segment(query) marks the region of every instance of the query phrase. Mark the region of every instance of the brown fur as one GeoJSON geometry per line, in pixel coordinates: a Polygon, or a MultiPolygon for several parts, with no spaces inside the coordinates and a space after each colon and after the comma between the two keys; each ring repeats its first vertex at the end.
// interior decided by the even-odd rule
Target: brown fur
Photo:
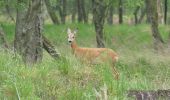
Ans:
{"type": "Polygon", "coordinates": [[[74,55],[85,62],[91,63],[91,64],[103,62],[110,62],[111,65],[112,63],[112,70],[115,75],[115,79],[118,79],[119,78],[119,74],[113,65],[114,65],[114,63],[118,60],[118,56],[112,49],[106,48],[88,48],[78,47],[78,46],[74,40],[73,42],[72,40],[71,45],[73,52],[74,55]]]}

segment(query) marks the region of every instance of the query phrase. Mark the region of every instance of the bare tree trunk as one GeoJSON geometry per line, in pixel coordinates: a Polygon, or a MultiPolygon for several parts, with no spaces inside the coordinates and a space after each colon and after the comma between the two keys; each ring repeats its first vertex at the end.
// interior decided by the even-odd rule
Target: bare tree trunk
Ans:
{"type": "Polygon", "coordinates": [[[123,4],[122,0],[119,0],[119,24],[122,24],[123,22],[123,4]]]}
{"type": "Polygon", "coordinates": [[[9,4],[9,0],[4,0],[5,4],[6,11],[12,21],[15,23],[15,19],[12,15],[9,4]]]}
{"type": "Polygon", "coordinates": [[[78,16],[78,22],[83,22],[83,20],[86,24],[88,21],[85,9],[84,0],[77,0],[77,4],[78,16]]]}
{"type": "Polygon", "coordinates": [[[112,4],[109,8],[108,16],[107,20],[108,24],[112,25],[113,23],[113,11],[114,9],[112,4]]]}
{"type": "Polygon", "coordinates": [[[141,23],[143,19],[146,14],[146,6],[142,11],[138,21],[139,25],[141,23]]]}
{"type": "Polygon", "coordinates": [[[147,13],[149,17],[150,15],[151,25],[152,33],[153,37],[154,47],[155,50],[162,50],[164,41],[163,40],[159,32],[158,25],[158,18],[157,5],[157,1],[155,0],[145,0],[147,1],[147,5],[146,5],[148,9],[147,8],[147,13]]]}
{"type": "Polygon", "coordinates": [[[93,6],[93,19],[95,27],[96,35],[97,47],[104,47],[104,40],[103,36],[104,32],[103,33],[104,26],[105,18],[107,14],[107,11],[108,5],[106,5],[104,0],[92,0],[93,6]]]}
{"type": "Polygon", "coordinates": [[[134,12],[133,15],[134,13],[135,20],[135,24],[138,24],[138,16],[137,15],[140,8],[140,6],[137,6],[137,7],[134,12]]]}
{"type": "MultiPolygon", "coordinates": [[[[42,19],[42,8],[43,0],[31,0],[30,2],[29,0],[29,4],[28,8],[20,8],[21,6],[18,7],[17,12],[16,29],[14,45],[16,51],[21,54],[22,58],[26,65],[33,65],[34,63],[41,62],[43,54],[43,50],[42,49],[43,45],[42,32],[42,28],[43,24],[42,19]]],[[[19,0],[17,1],[18,5],[22,5],[25,3],[21,0],[19,0]]],[[[26,3],[25,5],[27,5],[26,3]]]]}
{"type": "Polygon", "coordinates": [[[59,0],[59,11],[62,24],[65,24],[66,14],[67,13],[66,10],[67,4],[67,0],[59,0]]]}
{"type": "Polygon", "coordinates": [[[49,0],[45,0],[45,5],[46,3],[47,10],[50,16],[53,23],[56,24],[60,24],[60,23],[56,14],[51,5],[49,0]]]}
{"type": "Polygon", "coordinates": [[[167,21],[167,13],[168,8],[167,4],[168,6],[168,1],[166,0],[164,2],[164,22],[166,25],[167,21]]]}
{"type": "Polygon", "coordinates": [[[158,19],[158,23],[164,24],[162,23],[164,23],[164,19],[163,8],[162,0],[157,0],[157,5],[158,19]]]}
{"type": "Polygon", "coordinates": [[[77,6],[76,2],[77,4],[76,0],[74,0],[73,4],[72,5],[72,15],[71,16],[73,24],[74,23],[76,18],[77,6]]]}
{"type": "Polygon", "coordinates": [[[4,48],[5,47],[7,50],[9,47],[7,41],[5,37],[5,33],[0,25],[0,37],[4,48]]]}

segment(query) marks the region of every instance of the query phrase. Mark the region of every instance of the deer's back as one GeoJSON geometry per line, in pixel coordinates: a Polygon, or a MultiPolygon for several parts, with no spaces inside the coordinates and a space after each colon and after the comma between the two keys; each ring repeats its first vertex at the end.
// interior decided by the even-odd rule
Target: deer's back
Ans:
{"type": "Polygon", "coordinates": [[[110,61],[114,62],[118,59],[118,55],[111,49],[107,48],[76,48],[74,54],[81,59],[84,59],[90,61],[96,60],[103,61],[112,60],[110,61]]]}

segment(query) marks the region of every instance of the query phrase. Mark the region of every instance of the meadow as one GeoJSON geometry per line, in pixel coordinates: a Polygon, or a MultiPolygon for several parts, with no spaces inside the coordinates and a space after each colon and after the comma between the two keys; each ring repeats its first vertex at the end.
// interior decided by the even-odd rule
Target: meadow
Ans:
{"type": "MultiPolygon", "coordinates": [[[[115,80],[111,74],[110,67],[106,64],[89,66],[89,65],[81,63],[80,61],[73,56],[70,45],[68,43],[66,30],[68,27],[73,28],[78,28],[77,38],[76,39],[79,46],[84,47],[96,47],[95,33],[94,26],[90,24],[81,24],[73,23],[75,24],[59,25],[53,25],[49,24],[44,26],[43,34],[56,46],[56,50],[61,54],[61,59],[55,60],[49,56],[47,52],[44,49],[43,61],[31,68],[24,65],[19,56],[15,55],[12,50],[5,51],[2,47],[0,50],[0,99],[5,100],[72,100],[95,100],[95,94],[94,90],[100,91],[100,90],[106,83],[108,94],[108,100],[133,100],[133,98],[127,98],[127,90],[151,90],[166,89],[170,89],[170,57],[168,52],[161,53],[157,53],[153,50],[152,41],[152,36],[150,26],[145,24],[137,25],[138,26],[132,25],[105,25],[104,34],[106,47],[110,48],[117,52],[119,56],[119,61],[115,65],[118,70],[120,74],[120,80],[115,80]]],[[[14,38],[15,26],[12,24],[3,24],[4,31],[5,31],[8,42],[9,42],[11,46],[14,38]]],[[[169,31],[168,26],[160,25],[159,28],[164,40],[168,42],[168,35],[169,31]]],[[[169,45],[170,44],[165,44],[165,47],[169,45]]]]}

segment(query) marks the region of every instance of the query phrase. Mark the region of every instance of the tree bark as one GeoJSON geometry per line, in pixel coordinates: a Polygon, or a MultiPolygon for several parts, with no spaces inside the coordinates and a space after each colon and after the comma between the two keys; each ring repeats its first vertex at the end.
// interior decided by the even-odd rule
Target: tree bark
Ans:
{"type": "Polygon", "coordinates": [[[77,9],[77,4],[75,3],[78,3],[74,0],[74,1],[72,5],[72,13],[71,17],[73,24],[75,22],[77,9]]]}
{"type": "Polygon", "coordinates": [[[31,66],[36,63],[39,62],[41,62],[43,54],[43,50],[42,49],[43,45],[42,32],[42,28],[43,24],[42,19],[42,8],[43,0],[33,0],[29,1],[29,5],[27,9],[27,4],[24,3],[23,0],[18,0],[17,3],[19,6],[17,10],[16,30],[15,37],[14,46],[16,51],[20,54],[21,54],[22,58],[26,65],[31,66]],[[22,5],[25,4],[24,8],[20,5],[22,5]]]}
{"type": "Polygon", "coordinates": [[[122,24],[123,22],[123,4],[122,0],[119,0],[119,24],[122,24]]]}
{"type": "Polygon", "coordinates": [[[106,5],[104,0],[92,0],[93,6],[93,19],[95,27],[96,35],[97,47],[105,47],[104,44],[104,40],[103,36],[104,32],[103,33],[104,26],[105,18],[107,14],[107,11],[108,5],[106,5]]]}
{"type": "Polygon", "coordinates": [[[166,25],[167,21],[167,13],[168,8],[167,4],[168,6],[168,1],[166,0],[164,2],[164,22],[166,25]]]}
{"type": "Polygon", "coordinates": [[[5,37],[5,33],[0,25],[0,36],[2,43],[3,47],[6,49],[10,48],[9,47],[7,41],[5,37]]]}
{"type": "Polygon", "coordinates": [[[143,19],[146,14],[146,6],[142,11],[138,21],[139,25],[141,23],[143,19]]]}
{"type": "Polygon", "coordinates": [[[140,6],[137,6],[133,14],[134,14],[135,20],[135,24],[138,24],[138,16],[137,15],[140,8],[140,6]]]}
{"type": "Polygon", "coordinates": [[[52,44],[46,37],[42,35],[43,41],[43,47],[56,61],[60,56],[61,55],[57,52],[56,51],[54,45],[52,45],[52,44]]]}
{"type": "Polygon", "coordinates": [[[112,25],[113,23],[113,11],[114,9],[112,4],[109,8],[108,16],[107,21],[109,25],[112,25]]]}
{"type": "Polygon", "coordinates": [[[62,24],[65,24],[66,14],[67,13],[66,10],[67,4],[67,0],[59,0],[59,11],[62,24]]]}
{"type": "Polygon", "coordinates": [[[163,40],[159,32],[158,25],[158,18],[157,5],[157,1],[155,0],[146,0],[147,2],[147,6],[146,4],[147,8],[147,13],[150,18],[151,24],[152,33],[154,46],[154,49],[158,51],[158,50],[162,50],[164,41],[163,40]]]}
{"type": "Polygon", "coordinates": [[[15,23],[15,19],[12,15],[9,4],[9,0],[4,0],[5,4],[5,8],[7,13],[12,21],[15,23]]]}
{"type": "Polygon", "coordinates": [[[87,23],[88,21],[85,9],[84,0],[77,0],[77,4],[78,14],[78,22],[82,22],[87,23]]]}
{"type": "Polygon", "coordinates": [[[49,0],[45,0],[45,5],[46,3],[47,10],[51,19],[54,24],[60,24],[60,23],[56,14],[51,5],[49,0]]]}
{"type": "Polygon", "coordinates": [[[163,7],[162,0],[157,0],[157,5],[158,19],[158,23],[159,23],[163,24],[164,22],[164,13],[163,15],[164,11],[163,13],[163,7]]]}

